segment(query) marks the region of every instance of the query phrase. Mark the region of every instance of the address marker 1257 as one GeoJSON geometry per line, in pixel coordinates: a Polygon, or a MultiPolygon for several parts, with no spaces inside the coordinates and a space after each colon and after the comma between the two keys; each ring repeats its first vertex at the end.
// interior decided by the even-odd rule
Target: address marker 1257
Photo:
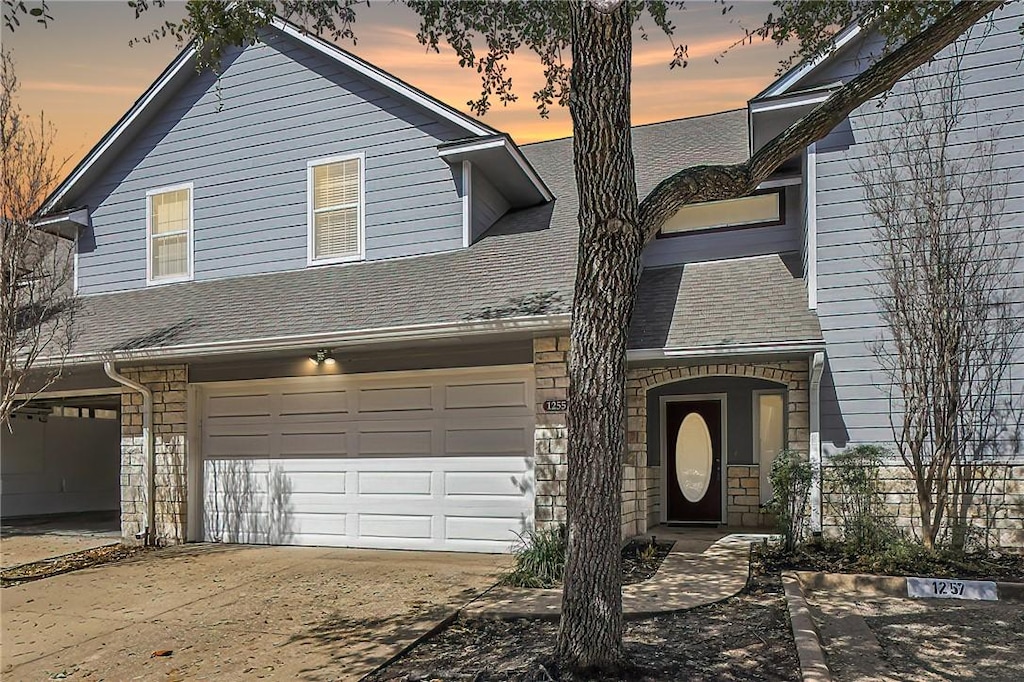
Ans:
{"type": "Polygon", "coordinates": [[[997,601],[998,597],[996,583],[991,581],[981,581],[935,578],[907,577],[907,586],[908,596],[912,598],[929,598],[997,601]]]}

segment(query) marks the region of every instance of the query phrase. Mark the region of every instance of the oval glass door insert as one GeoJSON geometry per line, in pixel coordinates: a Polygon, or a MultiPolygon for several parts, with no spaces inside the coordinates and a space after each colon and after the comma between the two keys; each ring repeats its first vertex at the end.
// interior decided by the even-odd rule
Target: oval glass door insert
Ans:
{"type": "Polygon", "coordinates": [[[711,436],[705,421],[700,414],[694,412],[687,415],[683,420],[678,431],[675,450],[677,482],[685,499],[692,503],[697,503],[705,496],[711,480],[713,459],[711,436]]]}

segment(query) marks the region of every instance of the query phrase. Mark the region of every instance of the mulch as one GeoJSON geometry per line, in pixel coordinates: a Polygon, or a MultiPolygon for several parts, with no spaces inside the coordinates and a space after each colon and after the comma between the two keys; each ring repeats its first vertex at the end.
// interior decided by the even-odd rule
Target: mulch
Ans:
{"type": "Polygon", "coordinates": [[[0,572],[0,586],[5,588],[78,570],[116,562],[131,558],[150,550],[151,548],[116,544],[72,553],[10,568],[0,572]]]}
{"type": "MultiPolygon", "coordinates": [[[[718,603],[683,612],[627,622],[624,628],[624,643],[630,666],[620,673],[600,675],[588,679],[610,681],[648,682],[674,680],[710,681],[769,680],[799,680],[799,666],[779,576],[755,574],[741,594],[718,603]]],[[[505,621],[456,621],[440,634],[420,644],[394,662],[364,679],[370,682],[424,682],[428,680],[487,682],[561,682],[573,678],[561,674],[551,662],[558,623],[529,620],[505,621]]]]}
{"type": "Polygon", "coordinates": [[[674,542],[657,542],[653,544],[647,541],[634,540],[624,546],[622,552],[622,585],[628,585],[642,582],[654,576],[674,545],[674,542]]]}
{"type": "Polygon", "coordinates": [[[999,551],[957,555],[946,552],[927,553],[920,551],[903,557],[889,553],[869,553],[852,551],[835,542],[819,541],[800,545],[792,555],[786,555],[779,545],[754,546],[752,560],[762,564],[765,571],[799,570],[833,573],[865,573],[882,575],[940,577],[1011,582],[1024,582],[1024,554],[1012,551],[999,551]]]}

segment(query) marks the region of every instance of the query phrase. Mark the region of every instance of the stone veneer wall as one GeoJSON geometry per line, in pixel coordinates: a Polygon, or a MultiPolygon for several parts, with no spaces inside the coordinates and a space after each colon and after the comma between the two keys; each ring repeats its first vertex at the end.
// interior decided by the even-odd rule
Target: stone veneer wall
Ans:
{"type": "MultiPolygon", "coordinates": [[[[566,518],[566,480],[568,461],[566,412],[545,412],[543,405],[546,400],[567,400],[569,337],[538,337],[534,341],[534,357],[536,404],[535,453],[536,498],[535,505],[535,525],[539,530],[564,522],[566,518]]],[[[627,538],[645,531],[647,526],[642,520],[646,512],[646,468],[637,466],[627,457],[623,474],[622,505],[622,537],[627,538]]]]}
{"type": "Polygon", "coordinates": [[[773,520],[771,516],[761,509],[760,494],[760,467],[756,465],[727,465],[727,522],[729,526],[749,528],[767,528],[773,526],[773,520]]]}
{"type": "MultiPolygon", "coordinates": [[[[661,522],[661,467],[648,466],[647,419],[647,392],[650,388],[686,379],[711,376],[734,376],[766,379],[786,385],[788,393],[787,443],[790,448],[807,454],[809,447],[809,360],[800,359],[780,362],[726,363],[640,368],[630,369],[627,376],[627,466],[634,467],[636,479],[647,481],[642,495],[637,495],[638,511],[624,506],[624,533],[628,525],[631,534],[645,534],[648,528],[661,522]]],[[[759,510],[759,490],[758,469],[756,465],[727,465],[727,520],[729,524],[750,527],[762,527],[771,521],[759,510]]]]}
{"type": "Polygon", "coordinates": [[[543,403],[548,400],[567,400],[568,383],[567,362],[569,347],[569,337],[534,338],[534,357],[536,414],[535,429],[535,476],[536,480],[535,523],[538,530],[565,522],[566,514],[567,434],[566,415],[565,411],[545,412],[543,403]]]}
{"type": "MultiPolygon", "coordinates": [[[[1011,463],[995,463],[989,466],[983,483],[979,486],[971,516],[975,530],[972,536],[974,544],[986,547],[1024,547],[1024,462],[1011,463]]],[[[917,537],[920,527],[915,487],[907,468],[901,465],[880,466],[879,476],[889,514],[899,528],[917,537]]],[[[823,530],[826,535],[838,536],[839,528],[835,515],[830,512],[830,499],[836,493],[829,489],[826,458],[822,495],[823,530]]]]}
{"type": "MultiPolygon", "coordinates": [[[[162,365],[127,368],[120,371],[125,376],[146,386],[153,392],[153,424],[156,460],[156,536],[159,544],[177,544],[185,541],[187,512],[187,468],[186,445],[187,415],[187,365],[162,365]]],[[[142,395],[124,387],[121,396],[121,523],[123,540],[136,543],[135,535],[144,530],[147,488],[142,437],[142,395]]]]}

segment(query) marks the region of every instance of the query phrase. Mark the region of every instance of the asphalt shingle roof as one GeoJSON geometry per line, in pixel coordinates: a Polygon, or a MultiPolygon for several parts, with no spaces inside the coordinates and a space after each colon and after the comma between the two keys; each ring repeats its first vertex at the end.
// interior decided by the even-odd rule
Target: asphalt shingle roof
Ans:
{"type": "Polygon", "coordinates": [[[705,346],[728,346],[744,344],[818,340],[822,338],[817,315],[807,307],[807,295],[802,278],[792,272],[780,255],[767,256],[691,264],[647,270],[642,276],[630,332],[630,348],[691,348],[705,346]]]}
{"type": "MultiPolygon", "coordinates": [[[[511,212],[468,249],[410,258],[314,268],[231,279],[192,282],[85,297],[74,354],[283,337],[426,324],[563,313],[570,311],[576,260],[577,206],[570,138],[522,146],[522,150],[557,198],[552,204],[511,212]]],[[[747,157],[747,125],[745,109],[637,127],[633,131],[639,193],[641,197],[671,171],[692,164],[741,162],[747,157]]],[[[668,315],[672,301],[666,282],[672,275],[651,272],[644,275],[644,291],[657,284],[658,296],[643,294],[639,314],[645,320],[637,337],[647,346],[661,310],[668,315]]],[[[716,309],[738,324],[726,302],[745,299],[722,287],[716,309]]],[[[702,281],[686,274],[671,311],[685,311],[688,283],[702,281]]],[[[755,314],[777,309],[778,301],[773,299],[755,314]]],[[[707,267],[686,266],[685,273],[709,271],[707,267]]],[[[776,335],[790,326],[780,322],[771,333],[776,335]]],[[[753,280],[748,276],[735,283],[746,286],[753,280]]],[[[728,335],[724,329],[707,338],[728,335]]]]}

